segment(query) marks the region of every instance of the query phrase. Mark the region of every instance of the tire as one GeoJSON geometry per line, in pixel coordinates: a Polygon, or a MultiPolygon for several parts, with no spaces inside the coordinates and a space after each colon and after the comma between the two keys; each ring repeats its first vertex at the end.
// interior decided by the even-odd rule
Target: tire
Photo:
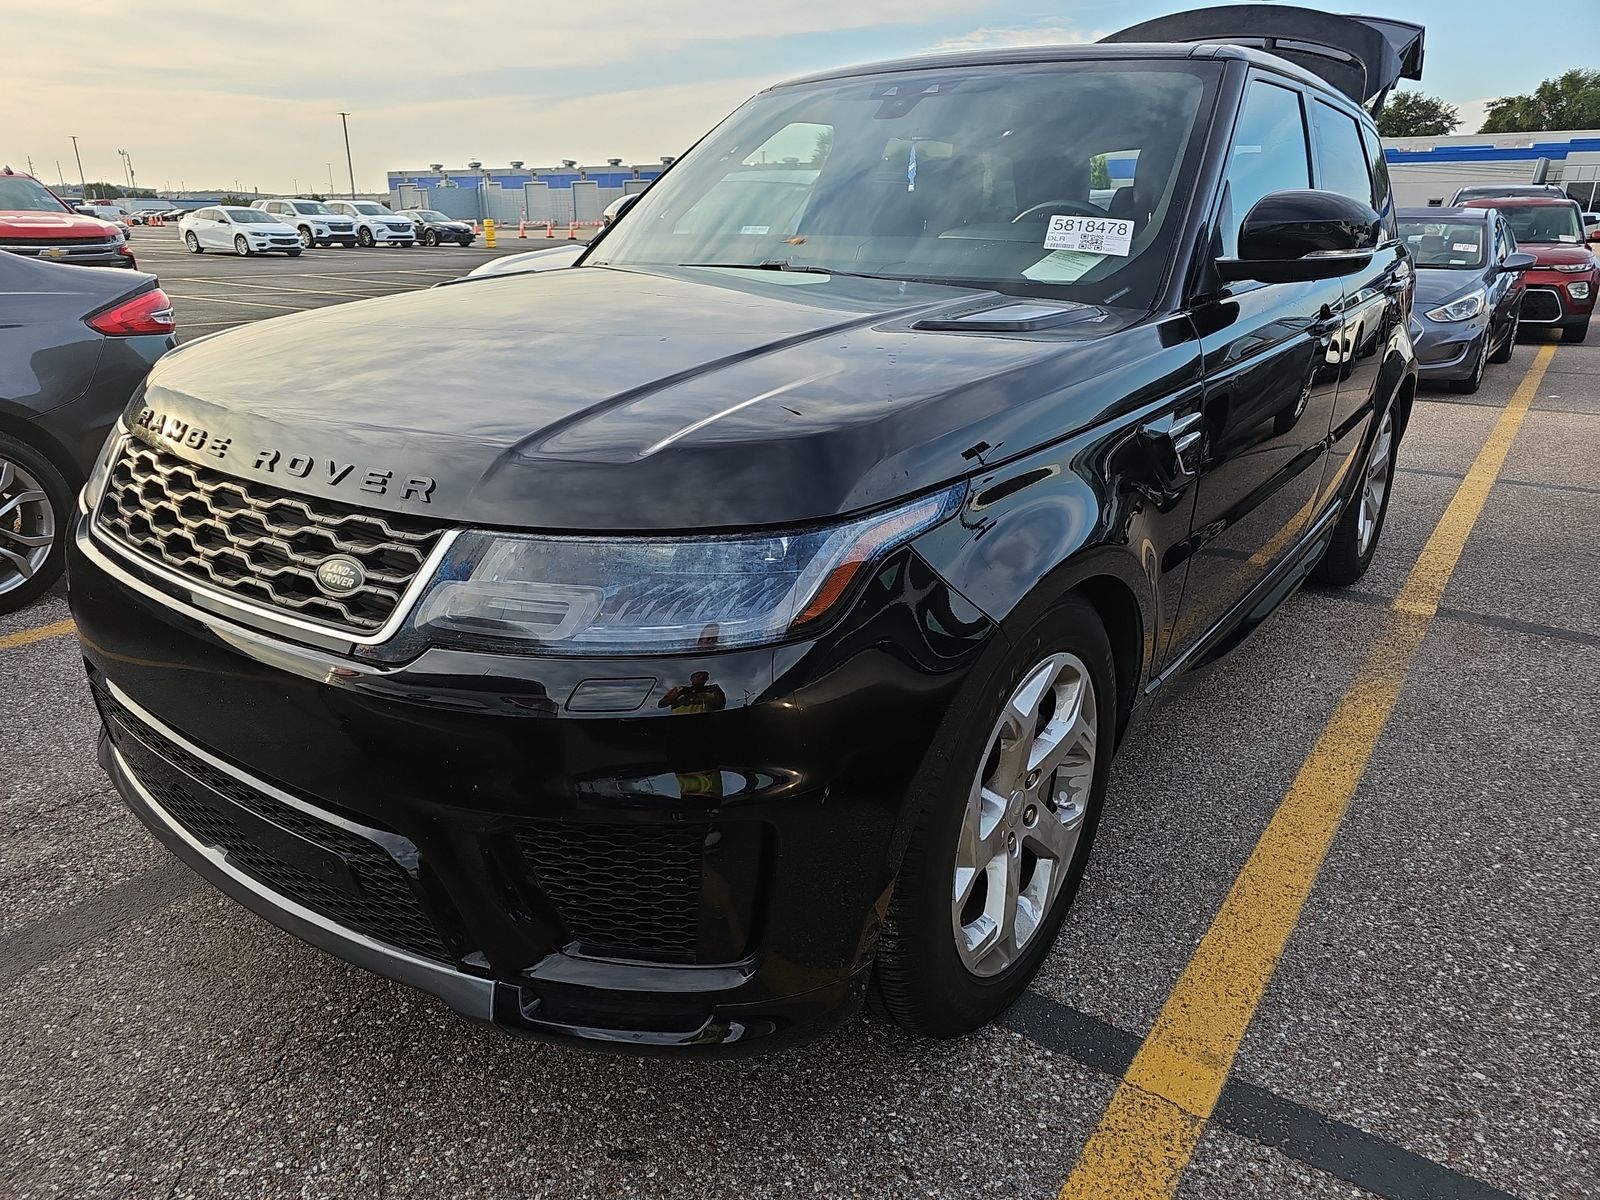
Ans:
{"type": "Polygon", "coordinates": [[[438,245],[438,234],[431,230],[426,230],[423,235],[423,241],[424,245],[432,247],[438,245]]]}
{"type": "Polygon", "coordinates": [[[1335,528],[1329,546],[1313,571],[1312,579],[1320,583],[1335,586],[1348,586],[1361,579],[1370,564],[1381,536],[1392,491],[1399,444],[1399,433],[1392,404],[1380,419],[1379,431],[1362,469],[1357,488],[1335,528]]]}
{"type": "Polygon", "coordinates": [[[313,235],[309,226],[298,226],[298,232],[302,249],[312,249],[315,245],[315,241],[313,235]]]}
{"type": "Polygon", "coordinates": [[[1488,362],[1495,364],[1503,364],[1509,362],[1512,358],[1520,330],[1520,311],[1512,313],[1511,326],[1501,344],[1490,356],[1488,362]]]}
{"type": "Polygon", "coordinates": [[[289,249],[285,252],[288,257],[293,258],[299,257],[302,253],[301,248],[296,248],[292,249],[289,249]]]}
{"type": "Polygon", "coordinates": [[[1590,322],[1589,318],[1584,318],[1580,321],[1564,327],[1561,332],[1562,343],[1573,344],[1583,343],[1587,338],[1590,322]]]}
{"type": "Polygon", "coordinates": [[[204,249],[200,244],[197,235],[192,231],[185,234],[184,239],[187,248],[190,253],[197,254],[204,254],[204,249]]]}
{"type": "Polygon", "coordinates": [[[234,241],[234,250],[237,256],[244,257],[249,257],[252,253],[248,241],[244,235],[237,235],[234,241]]]}
{"type": "Polygon", "coordinates": [[[375,243],[373,235],[369,228],[363,227],[358,231],[357,240],[360,245],[365,248],[369,248],[373,247],[375,243]]]}
{"type": "Polygon", "coordinates": [[[949,1038],[966,1034],[994,1019],[1022,994],[1049,952],[1081,882],[1105,792],[1118,714],[1111,644],[1093,607],[1071,594],[1006,636],[995,638],[959,691],[909,792],[922,806],[884,919],[869,996],[873,1008],[921,1037],[949,1038]],[[998,787],[1008,755],[999,752],[1007,725],[1030,710],[1028,744],[1036,749],[1060,720],[1071,728],[1056,744],[1080,749],[1073,781],[1053,773],[1037,787],[1013,793],[1010,805],[984,810],[972,800],[985,780],[998,787]],[[1030,934],[972,946],[971,929],[997,928],[988,915],[990,908],[1022,914],[1004,886],[991,886],[997,862],[1002,875],[1016,865],[1024,892],[1042,888],[1030,934]],[[1050,681],[1071,675],[1085,700],[1087,723],[1069,722],[1063,712],[1012,704],[1035,687],[1046,708],[1060,696],[1050,681]],[[1036,855],[1030,870],[1028,845],[1046,830],[1045,822],[1058,822],[1070,844],[1053,864],[1036,855]],[[966,902],[957,909],[954,895],[964,870],[970,883],[966,902]],[[972,861],[991,858],[985,870],[959,866],[958,853],[972,861]],[[977,838],[997,840],[998,849],[976,852],[977,838]],[[982,835],[984,816],[968,819],[981,810],[994,818],[982,835]],[[1065,673],[1052,675],[1059,660],[1065,673]],[[1057,815],[1058,798],[1068,798],[1057,815]]]}
{"type": "Polygon", "coordinates": [[[29,445],[0,432],[0,509],[22,497],[30,497],[0,519],[0,614],[17,611],[44,593],[62,574],[73,503],[73,490],[49,459],[29,445]]]}
{"type": "Polygon", "coordinates": [[[1486,328],[1482,336],[1481,344],[1474,353],[1474,360],[1473,372],[1468,378],[1448,381],[1449,390],[1459,394],[1472,394],[1477,392],[1481,386],[1489,359],[1489,330],[1486,328]]]}

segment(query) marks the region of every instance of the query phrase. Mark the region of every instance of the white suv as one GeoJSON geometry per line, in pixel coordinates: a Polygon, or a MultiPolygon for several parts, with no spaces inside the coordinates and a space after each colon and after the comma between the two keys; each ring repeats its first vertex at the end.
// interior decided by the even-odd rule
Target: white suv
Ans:
{"type": "Polygon", "coordinates": [[[254,201],[251,207],[264,210],[280,221],[297,229],[303,248],[341,244],[348,248],[357,245],[356,225],[349,217],[335,213],[325,202],[295,198],[273,198],[254,201]]]}
{"type": "Polygon", "coordinates": [[[416,245],[416,234],[413,224],[408,218],[397,216],[382,204],[372,201],[330,201],[329,206],[337,214],[351,218],[355,224],[359,244],[366,248],[381,243],[410,246],[416,245]]]}

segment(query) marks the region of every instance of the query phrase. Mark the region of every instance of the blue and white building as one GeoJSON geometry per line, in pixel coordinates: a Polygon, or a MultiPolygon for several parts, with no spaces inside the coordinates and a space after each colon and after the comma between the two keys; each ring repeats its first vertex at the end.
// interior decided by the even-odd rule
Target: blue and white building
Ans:
{"type": "Polygon", "coordinates": [[[392,208],[430,208],[465,221],[492,218],[498,223],[545,222],[598,221],[605,206],[622,195],[643,190],[673,160],[666,158],[653,163],[628,165],[616,158],[601,166],[585,166],[570,160],[553,167],[530,167],[521,161],[512,161],[507,167],[488,167],[473,161],[459,169],[433,163],[428,168],[386,172],[392,208]]]}
{"type": "Polygon", "coordinates": [[[1399,204],[1416,206],[1449,199],[1460,186],[1481,183],[1554,183],[1562,186],[1588,210],[1595,207],[1596,191],[1600,184],[1600,130],[1496,134],[1459,134],[1446,137],[1385,139],[1386,154],[1399,204]]]}

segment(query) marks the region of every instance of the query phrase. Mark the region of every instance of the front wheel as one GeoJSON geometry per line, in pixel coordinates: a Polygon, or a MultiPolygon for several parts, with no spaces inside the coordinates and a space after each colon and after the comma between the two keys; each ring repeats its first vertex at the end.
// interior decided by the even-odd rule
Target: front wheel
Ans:
{"type": "Polygon", "coordinates": [[[1495,364],[1502,364],[1511,361],[1520,330],[1520,310],[1513,313],[1509,328],[1501,344],[1489,358],[1489,362],[1495,364]]]}
{"type": "Polygon", "coordinates": [[[1105,792],[1118,712],[1111,644],[1094,608],[1078,596],[1068,596],[1009,638],[995,638],[953,703],[911,788],[913,802],[922,805],[880,934],[871,997],[873,1005],[910,1031],[929,1037],[959,1037],[994,1019],[1022,994],[1046,957],[1081,882],[1105,792]]]}
{"type": "Polygon", "coordinates": [[[1355,493],[1335,528],[1329,546],[1313,572],[1315,581],[1336,586],[1348,586],[1360,580],[1370,564],[1384,524],[1396,466],[1398,441],[1393,405],[1383,415],[1355,493]]]}
{"type": "Polygon", "coordinates": [[[424,231],[423,238],[423,243],[427,246],[437,246],[438,242],[438,235],[432,230],[424,231]]]}
{"type": "Polygon", "coordinates": [[[234,241],[234,248],[236,255],[243,257],[247,257],[251,255],[251,250],[248,241],[244,235],[237,235],[234,241]]]}
{"type": "Polygon", "coordinates": [[[370,229],[364,227],[359,231],[357,240],[362,247],[369,248],[374,245],[374,237],[370,229]]]}
{"type": "Polygon", "coordinates": [[[16,611],[42,594],[62,574],[72,492],[62,475],[45,456],[26,444],[0,433],[0,614],[16,611]]]}
{"type": "Polygon", "coordinates": [[[200,254],[204,252],[203,248],[200,244],[197,235],[192,231],[185,234],[184,242],[189,252],[195,254],[200,254]]]}
{"type": "Polygon", "coordinates": [[[1570,344],[1583,343],[1586,339],[1589,328],[1590,319],[1586,317],[1580,321],[1562,328],[1562,342],[1570,344]]]}

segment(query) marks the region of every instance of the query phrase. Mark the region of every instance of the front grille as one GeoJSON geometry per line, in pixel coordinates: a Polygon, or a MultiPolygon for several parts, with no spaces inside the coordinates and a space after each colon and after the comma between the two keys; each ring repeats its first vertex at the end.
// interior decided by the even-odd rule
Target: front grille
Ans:
{"type": "Polygon", "coordinates": [[[1520,320],[1533,323],[1551,323],[1561,320],[1563,315],[1563,305],[1559,294],[1551,288],[1532,287],[1525,290],[1520,310],[1520,320]]]}
{"type": "Polygon", "coordinates": [[[129,438],[113,470],[96,520],[112,538],[190,579],[273,608],[285,609],[345,632],[367,633],[382,626],[391,616],[444,531],[438,526],[414,519],[372,513],[322,499],[288,493],[258,481],[238,480],[129,438]],[[350,556],[360,563],[366,579],[350,596],[330,596],[318,585],[317,568],[334,556],[350,556]]]}
{"type": "Polygon", "coordinates": [[[586,953],[676,961],[693,961],[699,934],[702,860],[709,828],[702,824],[666,825],[620,825],[524,821],[518,827],[514,838],[536,884],[559,914],[566,929],[586,953]]]}
{"type": "Polygon", "coordinates": [[[273,891],[365,936],[428,959],[452,961],[437,931],[419,903],[403,870],[382,848],[367,839],[259,791],[182,748],[97,686],[93,690],[109,735],[133,775],[171,817],[199,841],[223,851],[229,863],[273,891]],[[344,862],[356,886],[348,891],[315,872],[315,864],[294,861],[251,836],[237,808],[311,843],[344,862]]]}

